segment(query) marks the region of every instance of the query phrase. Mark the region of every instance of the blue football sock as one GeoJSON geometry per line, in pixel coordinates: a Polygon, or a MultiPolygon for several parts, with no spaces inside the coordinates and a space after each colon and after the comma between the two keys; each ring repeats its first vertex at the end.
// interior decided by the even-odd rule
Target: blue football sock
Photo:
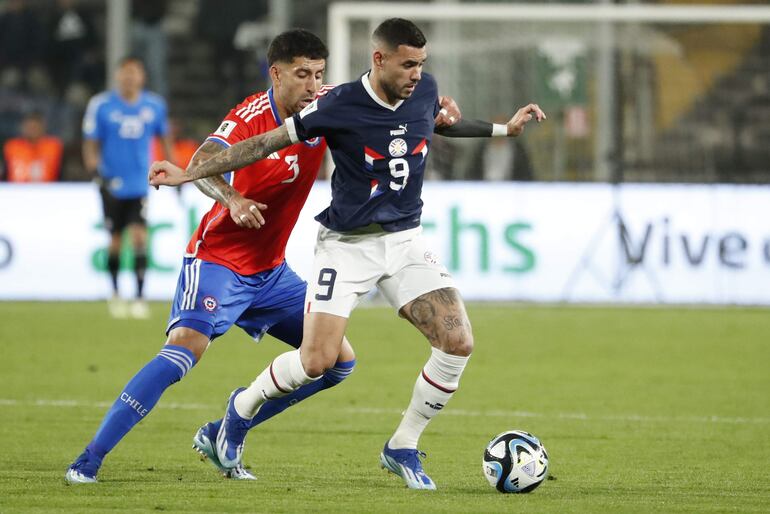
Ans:
{"type": "Polygon", "coordinates": [[[135,425],[145,417],[158,401],[166,388],[180,380],[197,363],[194,355],[186,348],[173,345],[167,345],[129,381],[104,418],[93,439],[87,447],[93,457],[100,461],[135,425]]]}
{"type": "MultiPolygon", "coordinates": [[[[250,429],[282,412],[291,406],[321,391],[337,385],[350,375],[354,368],[356,361],[354,359],[346,362],[337,362],[333,368],[327,370],[321,378],[315,381],[302,386],[290,394],[274,400],[269,400],[262,405],[251,422],[250,429]]],[[[222,419],[212,422],[218,432],[222,419]]]]}

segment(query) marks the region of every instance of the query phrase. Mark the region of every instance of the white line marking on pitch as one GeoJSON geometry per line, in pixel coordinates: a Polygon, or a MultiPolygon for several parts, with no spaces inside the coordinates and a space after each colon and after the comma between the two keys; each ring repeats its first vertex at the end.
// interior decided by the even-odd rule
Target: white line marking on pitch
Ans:
{"type": "MultiPolygon", "coordinates": [[[[0,406],[22,406],[45,407],[75,407],[98,408],[108,408],[115,402],[96,402],[62,399],[64,400],[54,400],[40,399],[32,401],[21,401],[13,399],[0,399],[0,406]]],[[[185,410],[206,410],[215,409],[215,406],[207,404],[181,403],[169,403],[167,404],[162,404],[162,408],[185,410]]]]}
{"type": "MultiPolygon", "coordinates": [[[[505,411],[501,410],[475,411],[460,409],[451,409],[444,411],[444,415],[464,417],[492,417],[566,419],[588,421],[660,422],[678,422],[741,424],[770,424],[770,418],[764,417],[733,417],[712,415],[708,416],[648,416],[635,414],[615,415],[590,415],[583,413],[539,413],[523,411],[505,411]]],[[[0,406],[47,407],[76,407],[105,409],[111,406],[113,402],[97,402],[62,399],[58,400],[42,399],[27,401],[0,398],[0,406]]],[[[331,410],[338,412],[366,415],[373,414],[402,414],[402,409],[370,408],[343,408],[331,410]]],[[[187,403],[163,403],[160,407],[164,409],[189,410],[221,410],[221,406],[207,404],[187,403]]]]}
{"type": "MultiPolygon", "coordinates": [[[[538,413],[523,411],[503,411],[499,410],[483,411],[472,411],[460,409],[452,409],[444,411],[444,415],[468,417],[512,417],[571,419],[589,421],[625,421],[648,422],[670,422],[675,421],[703,423],[707,422],[733,424],[770,424],[770,418],[758,417],[730,417],[713,415],[709,416],[648,416],[635,414],[617,415],[590,415],[583,413],[538,413]]],[[[345,412],[360,414],[402,414],[401,409],[361,408],[348,408],[345,412]]]]}

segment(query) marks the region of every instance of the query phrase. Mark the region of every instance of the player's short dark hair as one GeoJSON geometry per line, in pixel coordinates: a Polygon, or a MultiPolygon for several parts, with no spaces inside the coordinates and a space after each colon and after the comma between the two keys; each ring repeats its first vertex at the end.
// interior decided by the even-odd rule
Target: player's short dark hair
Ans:
{"type": "Polygon", "coordinates": [[[423,33],[418,26],[409,20],[401,18],[391,18],[382,22],[375,30],[372,37],[375,42],[380,44],[384,44],[393,50],[397,49],[399,45],[404,45],[417,48],[422,48],[426,45],[427,41],[423,33]]]}
{"type": "Polygon", "coordinates": [[[145,66],[144,60],[140,57],[136,55],[130,54],[132,55],[127,55],[121,58],[118,62],[118,66],[121,67],[125,65],[130,63],[134,63],[138,64],[144,68],[145,66]]]}
{"type": "Polygon", "coordinates": [[[268,59],[268,66],[278,62],[290,63],[297,57],[305,57],[309,59],[327,59],[329,54],[328,49],[323,41],[317,36],[309,31],[302,29],[290,29],[280,34],[273,39],[268,49],[267,55],[268,59]]]}

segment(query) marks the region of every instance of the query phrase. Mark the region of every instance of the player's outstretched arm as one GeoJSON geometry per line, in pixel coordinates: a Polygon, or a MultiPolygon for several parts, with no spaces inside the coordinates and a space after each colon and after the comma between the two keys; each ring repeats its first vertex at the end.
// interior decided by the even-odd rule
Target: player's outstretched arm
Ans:
{"type": "Polygon", "coordinates": [[[546,115],[537,104],[528,104],[527,106],[520,108],[508,122],[506,125],[507,131],[507,136],[512,137],[519,136],[523,131],[526,124],[534,118],[538,123],[546,119],[546,115]]]}
{"type": "Polygon", "coordinates": [[[451,126],[436,127],[434,132],[443,136],[457,138],[478,137],[488,137],[499,136],[516,137],[522,133],[526,124],[533,119],[539,122],[547,119],[545,114],[537,104],[530,104],[518,110],[510,120],[505,125],[492,123],[479,120],[471,120],[463,119],[451,126]]]}
{"type": "MultiPolygon", "coordinates": [[[[222,175],[218,175],[197,180],[193,182],[197,189],[207,196],[213,199],[229,210],[231,218],[238,226],[246,228],[259,228],[264,225],[265,221],[260,211],[266,209],[267,205],[243,197],[238,191],[225,181],[222,175]]],[[[209,159],[215,154],[225,150],[222,145],[206,140],[196,151],[187,169],[196,166],[209,159]]]]}
{"type": "Polygon", "coordinates": [[[211,176],[220,175],[229,171],[242,168],[275,152],[290,145],[291,141],[285,124],[280,127],[237,143],[213,156],[199,165],[190,167],[186,171],[166,161],[156,161],[151,166],[148,179],[150,184],[156,187],[163,185],[174,186],[211,176]]]}

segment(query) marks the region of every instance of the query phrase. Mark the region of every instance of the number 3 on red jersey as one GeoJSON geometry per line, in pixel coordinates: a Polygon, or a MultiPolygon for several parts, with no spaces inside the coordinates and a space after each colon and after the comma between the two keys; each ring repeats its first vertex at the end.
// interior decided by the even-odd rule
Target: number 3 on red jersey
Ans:
{"type": "Polygon", "coordinates": [[[286,155],[284,159],[287,165],[289,170],[293,172],[293,176],[290,178],[282,181],[281,183],[291,183],[295,181],[300,172],[300,169],[298,163],[298,155],[294,154],[290,155],[286,155]]]}

